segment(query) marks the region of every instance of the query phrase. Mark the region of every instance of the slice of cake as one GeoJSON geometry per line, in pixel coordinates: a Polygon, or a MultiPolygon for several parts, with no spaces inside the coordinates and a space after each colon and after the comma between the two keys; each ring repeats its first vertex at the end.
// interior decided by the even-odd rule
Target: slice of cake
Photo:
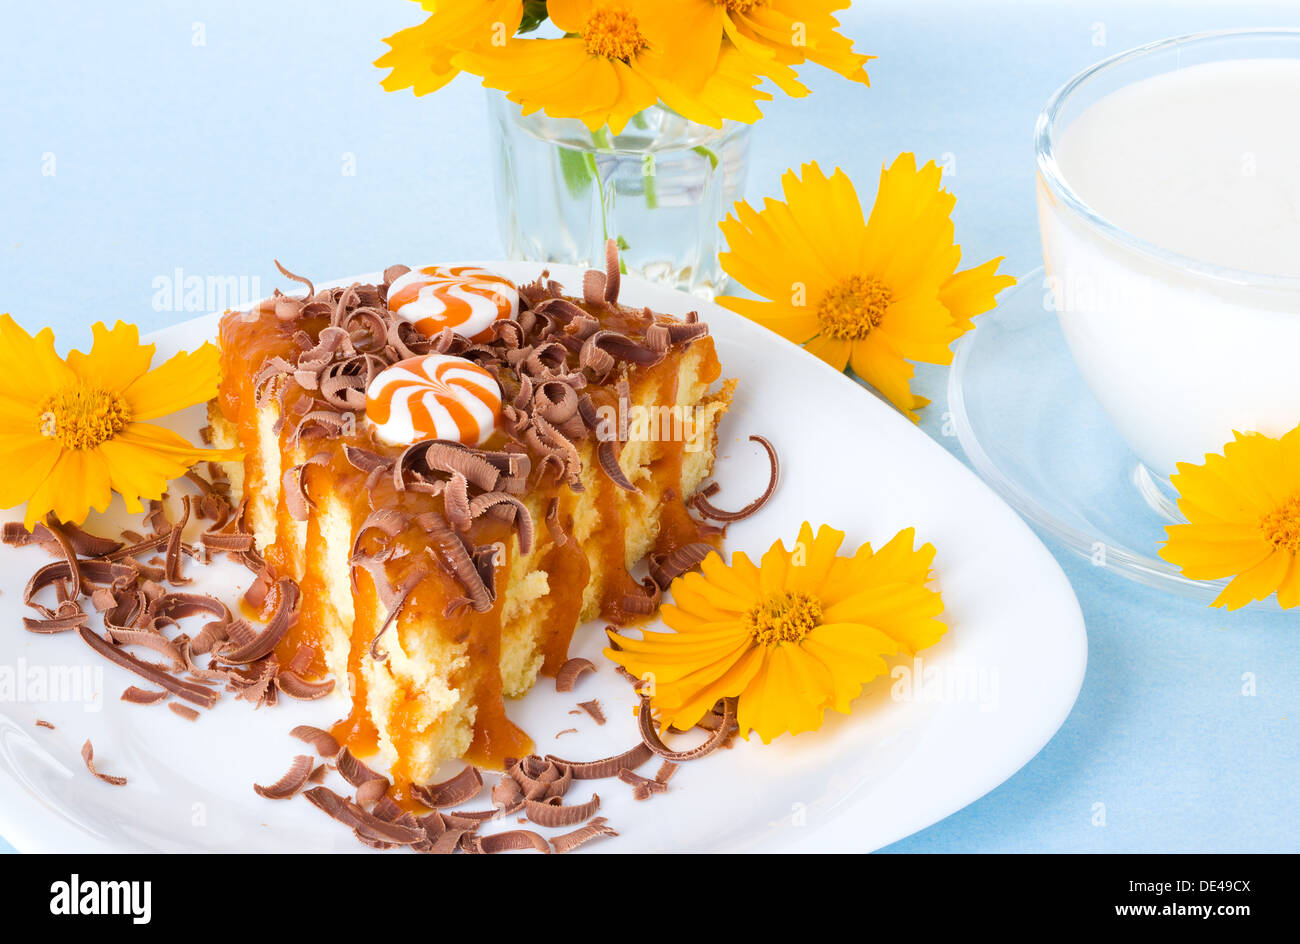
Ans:
{"type": "Polygon", "coordinates": [[[334,732],[356,754],[379,752],[399,784],[430,782],[442,761],[463,756],[487,766],[530,753],[531,743],[506,717],[502,697],[526,693],[541,672],[554,675],[564,663],[575,627],[596,617],[621,624],[653,612],[659,594],[628,575],[639,560],[718,537],[687,514],[686,502],[712,470],[718,421],[730,402],[734,380],[714,387],[721,370],[705,324],[621,306],[617,258],[611,248],[607,272],[588,272],[578,298],[545,278],[523,287],[472,267],[389,268],[380,284],[316,291],[308,280],[303,298],[277,294],[250,312],[228,312],[221,324],[223,383],[208,411],[216,444],[244,447],[246,458],[226,471],[267,567],[263,587],[287,577],[301,585],[301,611],[275,650],[280,661],[310,678],[334,677],[351,697],[351,714],[334,732]]]}

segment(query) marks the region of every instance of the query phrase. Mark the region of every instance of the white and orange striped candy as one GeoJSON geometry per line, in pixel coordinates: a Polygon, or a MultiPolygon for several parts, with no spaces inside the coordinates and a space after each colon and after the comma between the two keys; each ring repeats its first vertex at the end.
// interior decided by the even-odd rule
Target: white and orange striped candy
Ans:
{"type": "Polygon", "coordinates": [[[428,439],[446,439],[477,447],[489,438],[500,418],[502,402],[500,386],[491,374],[468,359],[449,355],[431,354],[404,360],[385,369],[374,378],[366,392],[366,417],[374,426],[378,438],[391,445],[405,445],[428,439]]]}
{"type": "Polygon", "coordinates": [[[409,271],[393,281],[388,290],[387,301],[389,311],[413,323],[424,335],[434,336],[448,326],[457,334],[475,341],[486,341],[492,338],[488,330],[495,320],[515,318],[518,314],[519,296],[515,285],[503,277],[484,269],[470,266],[429,266],[409,271]]]}

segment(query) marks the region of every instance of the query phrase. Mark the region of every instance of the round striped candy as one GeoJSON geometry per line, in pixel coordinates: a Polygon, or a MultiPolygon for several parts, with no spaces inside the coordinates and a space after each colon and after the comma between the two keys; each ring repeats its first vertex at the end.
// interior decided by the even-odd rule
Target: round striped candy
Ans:
{"type": "Polygon", "coordinates": [[[391,445],[404,445],[428,439],[454,440],[474,447],[482,444],[492,433],[501,415],[502,398],[499,384],[490,373],[467,359],[450,355],[433,354],[406,359],[385,369],[374,378],[366,392],[366,417],[374,426],[378,438],[391,445]]]}
{"type": "Polygon", "coordinates": [[[515,285],[503,277],[484,269],[471,266],[428,266],[412,270],[395,279],[389,287],[387,301],[389,310],[412,323],[425,335],[434,336],[449,326],[457,334],[475,341],[491,340],[489,329],[496,320],[517,317],[520,297],[515,285]]]}

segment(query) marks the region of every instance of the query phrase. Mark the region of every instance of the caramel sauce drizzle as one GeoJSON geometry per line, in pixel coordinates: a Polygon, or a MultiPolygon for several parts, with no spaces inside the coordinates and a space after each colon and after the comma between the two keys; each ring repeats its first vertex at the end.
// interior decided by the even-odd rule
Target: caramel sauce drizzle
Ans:
{"type": "MultiPolygon", "coordinates": [[[[273,575],[298,579],[304,598],[299,618],[277,648],[276,655],[285,664],[304,643],[317,651],[310,670],[317,678],[326,675],[324,625],[344,617],[331,609],[324,555],[312,551],[322,545],[320,520],[313,513],[305,523],[291,517],[279,482],[270,483],[258,448],[258,415],[252,380],[267,359],[278,356],[293,362],[302,349],[293,337],[302,330],[315,339],[328,320],[320,318],[281,322],[269,311],[227,314],[220,325],[223,382],[217,400],[224,417],[236,426],[240,444],[247,448],[244,494],[252,496],[272,487],[280,496],[275,508],[276,543],[261,550],[273,575]],[[305,529],[305,542],[296,541],[298,529],[305,529]]],[[[503,698],[500,659],[505,576],[518,545],[508,525],[489,515],[474,520],[469,538],[477,545],[501,542],[509,549],[506,560],[497,560],[498,592],[494,605],[483,613],[466,606],[443,618],[446,602],[462,595],[460,586],[442,567],[429,566],[388,631],[406,640],[411,634],[435,632],[468,648],[467,668],[451,683],[472,688],[477,709],[468,760],[481,766],[500,767],[505,758],[531,753],[532,740],[508,719],[503,698]]],[[[618,487],[603,474],[592,476],[600,524],[584,549],[572,536],[574,510],[581,497],[548,473],[544,482],[535,456],[529,498],[538,497],[543,511],[551,498],[559,499],[560,521],[570,540],[556,546],[539,515],[534,515],[541,568],[547,570],[550,635],[542,641],[543,673],[552,677],[567,659],[571,638],[581,616],[594,558],[599,555],[611,577],[599,600],[599,615],[606,621],[623,624],[644,619],[623,609],[625,595],[645,593],[625,569],[628,524],[618,487]]],[[[359,416],[351,433],[310,440],[298,449],[290,440],[307,392],[286,382],[282,402],[285,417],[280,434],[281,473],[307,456],[325,452],[327,461],[304,470],[306,493],[339,497],[350,505],[353,535],[372,507],[397,509],[410,515],[443,510],[443,497],[396,488],[388,475],[367,492],[365,475],[347,461],[343,448],[349,444],[393,459],[403,450],[379,442],[359,416]]],[[[364,668],[381,607],[375,583],[365,568],[355,568],[348,673],[353,708],[330,732],[358,756],[372,755],[378,748],[378,729],[369,713],[364,668]]],[[[683,442],[656,442],[652,468],[658,482],[667,482],[654,551],[667,552],[688,542],[718,539],[702,531],[688,513],[682,497],[683,442]]],[[[413,524],[396,537],[405,553],[385,563],[387,579],[398,587],[419,563],[430,563],[424,549],[431,539],[413,524]]],[[[682,348],[672,348],[660,364],[634,372],[637,384],[657,384],[656,402],[675,404],[682,348]]],[[[574,300],[605,327],[638,338],[650,322],[631,309],[609,310],[574,300]]],[[[416,727],[389,727],[399,759],[392,773],[399,786],[410,777],[403,761],[422,734],[416,727]]],[[[701,381],[711,382],[721,374],[711,341],[704,338],[708,352],[701,381]]],[[[587,387],[597,404],[617,404],[611,384],[587,387]]],[[[482,449],[502,449],[509,440],[499,429],[482,449]]]]}

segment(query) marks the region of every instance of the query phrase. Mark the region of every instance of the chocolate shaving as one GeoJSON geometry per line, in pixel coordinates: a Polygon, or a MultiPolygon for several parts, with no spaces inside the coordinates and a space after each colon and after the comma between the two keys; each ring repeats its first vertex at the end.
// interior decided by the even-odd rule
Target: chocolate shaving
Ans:
{"type": "Polygon", "coordinates": [[[545,518],[545,524],[555,546],[565,546],[571,538],[564,530],[559,521],[559,498],[552,497],[549,501],[545,518]]]}
{"type": "Polygon", "coordinates": [[[491,491],[477,496],[470,501],[469,509],[471,516],[476,518],[491,509],[498,508],[513,509],[512,516],[518,528],[518,537],[521,554],[530,553],[533,542],[533,525],[531,515],[526,505],[516,497],[505,492],[491,491]]]}
{"type": "Polygon", "coordinates": [[[621,770],[617,778],[634,787],[633,794],[637,801],[648,799],[653,793],[661,793],[666,792],[667,788],[666,782],[648,778],[629,770],[621,770]]]}
{"type": "Polygon", "coordinates": [[[506,762],[506,773],[520,786],[524,799],[543,800],[565,796],[573,778],[573,774],[570,768],[550,758],[543,758],[537,755],[530,755],[519,760],[511,760],[506,762]]]}
{"type": "Polygon", "coordinates": [[[495,854],[512,851],[521,851],[531,849],[547,854],[551,852],[550,845],[544,837],[534,831],[521,829],[497,833],[481,837],[469,835],[464,836],[461,841],[464,851],[485,854],[495,854]]]}
{"type": "Polygon", "coordinates": [[[636,769],[652,756],[652,750],[646,743],[641,743],[620,754],[590,762],[575,762],[548,755],[546,759],[571,772],[573,779],[581,780],[602,779],[616,776],[621,769],[636,769]]]}
{"type": "Polygon", "coordinates": [[[253,789],[259,796],[274,800],[287,799],[297,794],[307,783],[313,771],[313,761],[309,755],[296,755],[288,771],[271,786],[254,785],[253,789]]]}
{"type": "Polygon", "coordinates": [[[605,280],[604,274],[595,270],[588,270],[584,273],[583,284],[583,299],[589,306],[604,306],[605,280]]]}
{"type": "Polygon", "coordinates": [[[600,801],[598,794],[593,794],[590,800],[580,805],[563,805],[558,798],[543,800],[526,799],[524,804],[525,814],[529,820],[545,827],[571,826],[586,821],[599,809],[600,801]]]}
{"type": "Polygon", "coordinates": [[[666,554],[658,553],[651,554],[648,561],[650,576],[661,590],[667,590],[674,579],[691,570],[696,569],[709,554],[715,552],[715,547],[705,542],[692,542],[679,546],[666,554]]]}
{"type": "Polygon", "coordinates": [[[430,557],[437,562],[462,585],[468,595],[467,602],[476,612],[485,612],[491,609],[495,598],[494,590],[486,585],[480,572],[460,536],[451,529],[444,517],[436,512],[428,512],[417,517],[416,522],[432,539],[426,550],[430,557]]]}
{"type": "Polygon", "coordinates": [[[337,756],[336,762],[339,773],[352,787],[359,787],[368,781],[383,780],[387,784],[387,779],[360,761],[345,747],[337,756]]]}
{"type": "Polygon", "coordinates": [[[174,644],[159,633],[154,631],[124,629],[108,626],[106,630],[109,637],[114,643],[120,646],[138,645],[151,650],[169,659],[175,668],[180,669],[184,664],[184,660],[180,652],[174,644]]]}
{"type": "Polygon", "coordinates": [[[275,676],[274,681],[277,688],[288,696],[298,700],[314,700],[324,697],[332,692],[335,686],[335,680],[331,678],[314,682],[304,679],[298,673],[287,668],[279,670],[275,676]]]}
{"type": "Polygon", "coordinates": [[[182,510],[181,515],[177,522],[171,524],[167,537],[164,572],[166,580],[170,583],[175,584],[187,583],[188,579],[183,577],[181,570],[181,561],[183,545],[182,538],[183,530],[191,515],[191,506],[190,495],[182,496],[182,510]]]}
{"type": "Polygon", "coordinates": [[[293,519],[299,521],[306,521],[315,505],[306,489],[303,479],[306,468],[310,465],[327,466],[329,459],[328,453],[317,453],[302,463],[292,466],[283,473],[282,486],[286,509],[293,519]]]}
{"type": "Polygon", "coordinates": [[[149,705],[158,703],[169,697],[169,693],[165,691],[151,691],[134,686],[130,686],[122,692],[121,700],[130,703],[141,705],[149,705]]]}
{"type": "Polygon", "coordinates": [[[557,673],[555,680],[555,692],[565,693],[573,691],[578,678],[585,672],[595,672],[596,667],[590,660],[579,657],[575,657],[568,660],[563,664],[557,673]]]}
{"type": "MultiPolygon", "coordinates": [[[[309,279],[295,274],[289,271],[277,260],[273,260],[276,267],[285,277],[305,285],[307,288],[304,298],[297,301],[305,302],[310,300],[316,295],[313,283],[309,279]]],[[[279,309],[277,307],[277,317],[279,313],[279,309]]]]}
{"type": "Polygon", "coordinates": [[[486,491],[495,488],[501,473],[483,454],[457,443],[443,440],[431,440],[416,443],[405,450],[394,464],[394,485],[400,489],[409,487],[404,475],[410,471],[442,472],[449,475],[459,472],[475,487],[486,491]]]}
{"type": "Polygon", "coordinates": [[[429,808],[457,806],[475,797],[482,791],[483,779],[477,768],[473,766],[466,766],[459,774],[443,782],[427,786],[412,784],[410,789],[413,797],[429,808]]]}
{"type": "Polygon", "coordinates": [[[596,453],[600,467],[615,485],[624,490],[634,493],[639,494],[640,490],[628,480],[619,463],[612,442],[608,440],[602,440],[597,444],[596,453]]]}
{"type": "Polygon", "coordinates": [[[344,445],[344,453],[346,460],[358,470],[369,473],[379,469],[387,470],[392,467],[393,461],[385,458],[379,454],[350,445],[344,445]]]}
{"type": "Polygon", "coordinates": [[[172,701],[168,706],[169,710],[188,721],[195,721],[199,716],[199,711],[172,701]]]}
{"type": "Polygon", "coordinates": [[[355,798],[357,803],[364,807],[373,805],[385,797],[390,784],[386,779],[375,779],[363,783],[357,788],[355,798]]]}
{"type": "Polygon", "coordinates": [[[427,854],[451,854],[459,848],[461,840],[466,834],[472,834],[477,827],[476,822],[465,825],[457,825],[445,814],[434,812],[417,820],[420,827],[424,830],[426,838],[412,846],[416,851],[427,854]]]}
{"type": "Polygon", "coordinates": [[[334,736],[325,730],[308,725],[298,725],[291,730],[290,735],[311,745],[322,758],[334,758],[341,752],[340,744],[334,736]]]}
{"type": "Polygon", "coordinates": [[[412,845],[428,838],[424,829],[385,822],[364,809],[358,804],[324,787],[314,787],[303,794],[307,799],[331,817],[353,828],[360,838],[399,845],[412,845]]]}
{"type": "Polygon", "coordinates": [[[770,465],[770,474],[769,481],[764,491],[757,499],[735,512],[728,512],[717,508],[708,501],[708,494],[698,494],[688,502],[703,516],[716,521],[731,522],[742,520],[751,516],[763,507],[775,492],[779,478],[779,463],[776,451],[770,442],[762,436],[752,435],[748,439],[759,443],[767,453],[770,465]]]}
{"type": "Polygon", "coordinates": [[[511,814],[523,808],[525,797],[522,787],[513,775],[508,774],[501,777],[493,787],[491,793],[492,802],[502,816],[511,814]]]}
{"type": "Polygon", "coordinates": [[[82,628],[88,626],[88,615],[75,605],[65,601],[63,605],[71,608],[62,615],[42,619],[38,618],[23,617],[23,625],[28,631],[39,634],[54,634],[82,628]]]}
{"type": "Polygon", "coordinates": [[[127,781],[125,777],[109,775],[98,772],[95,768],[93,757],[93,747],[91,741],[87,739],[81,749],[81,755],[89,772],[101,781],[117,786],[127,785],[127,781]]]}
{"type": "Polygon", "coordinates": [[[621,607],[625,614],[647,616],[656,612],[659,607],[662,595],[662,591],[655,579],[646,576],[640,583],[645,590],[645,594],[623,594],[621,607]]]}
{"type": "Polygon", "coordinates": [[[280,578],[273,586],[275,609],[265,628],[253,639],[245,644],[219,650],[217,654],[221,661],[229,664],[253,662],[269,654],[284,636],[296,620],[301,599],[301,592],[297,583],[289,578],[280,578]]]}
{"type": "MultiPolygon", "coordinates": [[[[380,661],[387,659],[387,652],[379,648],[380,642],[389,629],[397,620],[401,611],[419,583],[427,574],[422,570],[418,570],[410,576],[402,587],[398,589],[396,597],[388,605],[388,611],[384,621],[376,632],[367,651],[371,660],[380,661]]],[[[381,592],[381,597],[388,596],[381,592]]]]}
{"type": "Polygon", "coordinates": [[[606,722],[606,718],[601,707],[598,699],[591,699],[593,700],[578,703],[578,707],[585,711],[599,725],[603,726],[606,722]]]}
{"type": "Polygon", "coordinates": [[[52,723],[43,719],[38,719],[34,722],[36,726],[53,730],[57,729],[52,723]]]}
{"type": "Polygon", "coordinates": [[[590,841],[603,836],[617,836],[618,833],[606,825],[607,821],[605,817],[596,817],[590,822],[576,830],[553,838],[551,842],[553,851],[557,854],[565,854],[590,841]]]}
{"type": "Polygon", "coordinates": [[[157,665],[137,659],[84,626],[78,631],[87,644],[109,660],[140,675],[147,680],[200,707],[211,708],[218,697],[204,686],[178,679],[157,665]]]}
{"type": "Polygon", "coordinates": [[[729,740],[736,730],[736,698],[730,697],[722,699],[724,715],[723,723],[713,730],[705,741],[695,747],[685,751],[673,751],[665,745],[654,727],[649,696],[641,695],[641,702],[638,717],[638,723],[644,746],[655,754],[670,761],[681,762],[697,759],[712,753],[729,740]]]}
{"type": "Polygon", "coordinates": [[[606,243],[606,268],[604,292],[604,300],[612,306],[616,305],[619,297],[621,269],[617,241],[611,237],[606,243]]]}

